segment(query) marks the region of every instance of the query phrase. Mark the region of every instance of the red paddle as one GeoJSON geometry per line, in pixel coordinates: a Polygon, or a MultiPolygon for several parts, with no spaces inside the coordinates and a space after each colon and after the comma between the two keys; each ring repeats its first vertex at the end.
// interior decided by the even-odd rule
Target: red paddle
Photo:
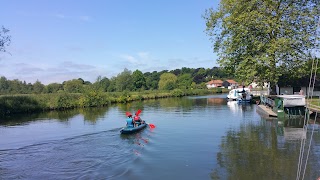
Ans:
{"type": "MultiPolygon", "coordinates": [[[[141,109],[137,109],[139,110],[135,113],[136,116],[140,116],[138,115],[143,111],[141,109]]],[[[154,128],[157,127],[153,124],[148,124],[150,128],[154,128]]]]}
{"type": "Polygon", "coordinates": [[[137,116],[143,111],[141,109],[137,109],[139,110],[134,114],[137,116]]]}
{"type": "Polygon", "coordinates": [[[155,128],[155,125],[153,124],[148,124],[150,128],[155,128]]]}

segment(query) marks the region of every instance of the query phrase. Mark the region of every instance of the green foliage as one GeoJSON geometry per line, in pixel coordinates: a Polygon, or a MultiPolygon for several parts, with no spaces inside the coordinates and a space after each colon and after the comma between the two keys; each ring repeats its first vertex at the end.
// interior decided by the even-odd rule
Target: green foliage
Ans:
{"type": "Polygon", "coordinates": [[[80,78],[81,79],[75,79],[63,82],[63,87],[65,92],[72,93],[82,93],[84,88],[84,84],[83,86],[84,81],[80,78]]]}
{"type": "Polygon", "coordinates": [[[164,73],[160,76],[159,85],[159,89],[162,90],[172,90],[176,87],[176,83],[177,79],[176,75],[175,75],[171,73],[164,73]]]}
{"type": "Polygon", "coordinates": [[[78,94],[62,93],[58,94],[57,95],[56,104],[56,108],[59,109],[69,109],[73,108],[78,107],[78,101],[80,97],[80,95],[78,94]]]}
{"type": "Polygon", "coordinates": [[[49,85],[45,86],[45,92],[48,93],[56,93],[63,90],[63,86],[62,84],[54,83],[50,83],[52,84],[47,84],[49,85]]]}
{"type": "Polygon", "coordinates": [[[0,115],[4,115],[17,113],[28,112],[32,112],[41,110],[41,107],[39,103],[33,98],[29,96],[1,96],[0,99],[0,115]]]}
{"type": "Polygon", "coordinates": [[[116,86],[116,91],[120,92],[126,90],[132,90],[133,88],[132,78],[131,76],[132,72],[125,68],[124,71],[117,75],[115,84],[116,86]]]}
{"type": "Polygon", "coordinates": [[[79,102],[80,107],[94,107],[107,105],[109,103],[108,96],[100,91],[94,90],[95,89],[90,89],[81,95],[79,102]]]}
{"type": "Polygon", "coordinates": [[[137,70],[133,72],[132,76],[133,86],[133,90],[136,90],[141,89],[145,87],[146,87],[146,81],[144,76],[142,72],[138,70],[137,70]]]}
{"type": "Polygon", "coordinates": [[[159,89],[158,88],[158,83],[160,79],[160,73],[156,72],[158,71],[153,71],[151,74],[150,72],[144,73],[144,75],[146,82],[146,89],[153,90],[159,89]]]}
{"type": "Polygon", "coordinates": [[[210,37],[214,45],[214,51],[219,54],[219,63],[231,73],[235,74],[239,80],[247,83],[254,80],[265,82],[270,82],[274,86],[283,72],[288,72],[291,68],[296,69],[295,76],[304,71],[298,71],[309,58],[311,53],[316,47],[316,40],[315,33],[320,11],[320,1],[311,0],[301,1],[293,1],[289,0],[279,1],[250,0],[252,1],[238,0],[220,0],[220,6],[216,11],[212,8],[207,10],[204,17],[206,21],[207,33],[210,37]]]}
{"type": "Polygon", "coordinates": [[[172,92],[172,96],[176,97],[180,97],[184,96],[184,92],[180,89],[174,89],[172,92]]]}
{"type": "Polygon", "coordinates": [[[192,78],[190,73],[186,73],[188,74],[182,74],[177,78],[178,88],[183,89],[187,89],[191,88],[192,78]]]}
{"type": "Polygon", "coordinates": [[[35,94],[39,94],[44,92],[45,88],[45,87],[41,82],[37,80],[33,85],[33,91],[35,94]]]}
{"type": "Polygon", "coordinates": [[[97,90],[104,91],[102,92],[107,92],[111,82],[108,78],[104,77],[103,78],[100,76],[99,75],[95,83],[93,83],[93,88],[97,90]]]}
{"type": "Polygon", "coordinates": [[[117,98],[117,102],[120,103],[124,103],[128,102],[132,100],[129,92],[127,91],[123,91],[119,97],[117,98]]]}

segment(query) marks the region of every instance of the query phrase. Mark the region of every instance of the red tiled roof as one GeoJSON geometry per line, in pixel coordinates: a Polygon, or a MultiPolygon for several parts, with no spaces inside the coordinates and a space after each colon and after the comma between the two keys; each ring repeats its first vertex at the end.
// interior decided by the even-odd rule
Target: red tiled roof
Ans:
{"type": "Polygon", "coordinates": [[[212,80],[207,83],[207,84],[211,85],[212,84],[222,84],[224,82],[220,80],[212,80]]]}
{"type": "Polygon", "coordinates": [[[228,82],[232,84],[237,84],[237,82],[233,80],[225,80],[228,82]]]}

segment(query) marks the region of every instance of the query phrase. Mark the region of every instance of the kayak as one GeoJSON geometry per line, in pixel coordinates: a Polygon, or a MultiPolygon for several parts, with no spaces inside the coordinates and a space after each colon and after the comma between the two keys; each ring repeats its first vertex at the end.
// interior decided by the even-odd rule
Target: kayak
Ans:
{"type": "Polygon", "coordinates": [[[147,125],[148,124],[144,123],[136,127],[125,127],[120,130],[120,133],[123,134],[129,134],[137,132],[145,128],[147,125]]]}

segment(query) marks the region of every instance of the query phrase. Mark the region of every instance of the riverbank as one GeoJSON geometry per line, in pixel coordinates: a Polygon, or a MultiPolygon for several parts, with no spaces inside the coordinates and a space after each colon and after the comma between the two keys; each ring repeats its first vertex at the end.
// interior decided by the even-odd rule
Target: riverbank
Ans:
{"type": "Polygon", "coordinates": [[[202,95],[220,93],[224,93],[228,92],[228,89],[218,88],[214,88],[210,89],[203,89],[183,90],[177,89],[170,91],[150,91],[130,92],[126,91],[120,92],[104,92],[92,90],[89,90],[84,93],[66,93],[44,94],[13,95],[6,95],[0,96],[0,115],[5,116],[13,114],[33,112],[44,111],[69,109],[78,108],[92,107],[107,106],[114,103],[125,103],[133,101],[139,101],[149,99],[153,99],[175,97],[180,97],[194,95],[202,95]]]}

